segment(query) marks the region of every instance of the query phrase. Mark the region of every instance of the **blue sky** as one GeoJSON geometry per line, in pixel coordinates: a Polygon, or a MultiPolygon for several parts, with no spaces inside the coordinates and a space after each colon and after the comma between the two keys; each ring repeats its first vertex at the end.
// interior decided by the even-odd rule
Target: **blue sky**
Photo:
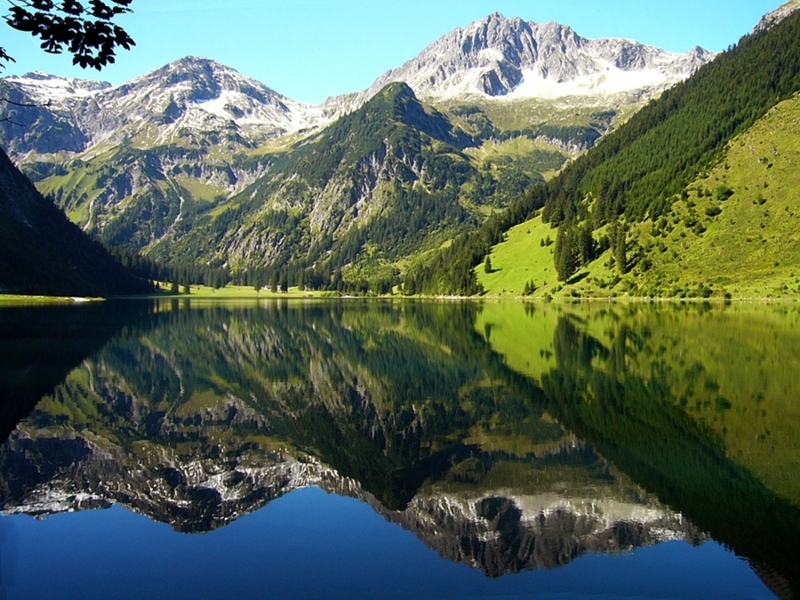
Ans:
{"type": "Polygon", "coordinates": [[[96,79],[119,83],[187,55],[211,57],[296,100],[318,104],[327,96],[363,90],[382,73],[407,61],[440,36],[498,10],[505,16],[540,22],[555,21],[572,26],[582,37],[626,37],[676,52],[686,52],[696,44],[715,51],[724,49],[753,28],[763,14],[780,6],[781,0],[165,0],[133,0],[133,13],[118,20],[138,43],[132,51],[119,53],[117,63],[100,72],[72,67],[68,56],[49,56],[42,52],[33,38],[4,27],[0,43],[19,62],[6,65],[5,76],[37,70],[60,75],[96,79]]]}

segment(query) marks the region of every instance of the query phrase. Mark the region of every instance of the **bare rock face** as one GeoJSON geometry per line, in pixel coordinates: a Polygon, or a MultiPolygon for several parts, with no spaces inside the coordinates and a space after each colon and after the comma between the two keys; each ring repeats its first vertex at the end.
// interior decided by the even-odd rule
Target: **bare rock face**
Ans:
{"type": "MultiPolygon", "coordinates": [[[[688,76],[715,56],[698,47],[681,56],[626,39],[585,39],[569,27],[555,23],[533,23],[495,13],[464,28],[459,28],[432,43],[416,57],[379,77],[368,89],[359,93],[331,98],[319,107],[298,103],[216,61],[195,57],[185,57],[116,87],[104,82],[62,78],[39,73],[0,79],[0,92],[15,102],[32,105],[7,109],[12,121],[0,124],[0,140],[15,159],[32,152],[38,155],[83,152],[99,144],[118,144],[147,138],[151,145],[165,144],[191,133],[218,146],[221,142],[233,151],[286,134],[318,128],[363,105],[390,82],[406,81],[419,97],[434,100],[471,97],[554,98],[573,96],[602,96],[634,92],[646,99],[688,76]]],[[[795,0],[768,16],[773,21],[797,7],[795,0]]]]}
{"type": "Polygon", "coordinates": [[[630,40],[614,39],[589,40],[580,36],[570,27],[551,22],[542,24],[506,18],[497,12],[482,20],[455,30],[427,47],[420,55],[379,78],[368,91],[372,93],[390,81],[404,80],[422,97],[441,99],[474,95],[494,97],[563,97],[575,95],[602,95],[648,89],[654,94],[689,76],[698,68],[713,58],[714,54],[696,47],[686,54],[674,54],[630,40]]]}
{"type": "Polygon", "coordinates": [[[12,107],[10,113],[13,123],[3,123],[2,139],[12,156],[28,153],[49,154],[62,151],[81,152],[101,143],[119,144],[141,135],[150,137],[153,144],[168,143],[188,131],[239,141],[242,147],[309,126],[316,111],[306,105],[290,100],[264,85],[212,60],[194,57],[186,57],[118,86],[106,83],[62,78],[36,73],[2,79],[0,90],[13,101],[30,106],[12,107]]]}
{"type": "Polygon", "coordinates": [[[765,15],[753,31],[756,32],[769,29],[784,20],[800,8],[800,0],[790,0],[777,9],[765,15]]]}

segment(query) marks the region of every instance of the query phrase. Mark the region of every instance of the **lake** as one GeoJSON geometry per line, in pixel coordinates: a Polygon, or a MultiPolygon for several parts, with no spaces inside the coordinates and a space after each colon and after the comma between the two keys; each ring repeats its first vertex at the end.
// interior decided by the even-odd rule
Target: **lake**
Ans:
{"type": "Polygon", "coordinates": [[[792,305],[630,304],[547,304],[349,300],[217,302],[185,299],[0,308],[0,437],[0,598],[722,598],[800,597],[800,307],[792,305]]]}

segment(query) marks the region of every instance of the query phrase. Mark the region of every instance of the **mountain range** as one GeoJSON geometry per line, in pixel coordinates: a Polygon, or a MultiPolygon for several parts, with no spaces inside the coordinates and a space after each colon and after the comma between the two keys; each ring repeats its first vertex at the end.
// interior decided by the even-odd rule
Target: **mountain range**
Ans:
{"type": "Polygon", "coordinates": [[[688,79],[670,88],[546,182],[534,185],[504,211],[493,216],[476,232],[459,236],[453,244],[410,268],[404,280],[415,292],[555,297],[716,297],[720,299],[787,296],[797,295],[795,223],[798,214],[796,169],[798,164],[797,95],[800,90],[800,16],[791,2],[765,18],[762,24],[688,79]]]}
{"type": "Polygon", "coordinates": [[[40,105],[41,110],[13,112],[27,128],[21,132],[11,124],[4,125],[4,144],[15,159],[29,153],[84,152],[103,143],[114,143],[144,135],[154,126],[159,132],[150,145],[169,143],[185,129],[198,133],[235,129],[244,142],[257,143],[289,133],[317,129],[360,107],[391,82],[406,82],[421,99],[434,105],[447,101],[485,100],[490,98],[563,100],[572,97],[601,107],[618,107],[651,97],[690,75],[715,55],[698,47],[682,56],[626,39],[584,39],[567,26],[554,23],[538,24],[495,14],[442,37],[399,68],[387,71],[363,92],[330,98],[316,106],[296,102],[213,60],[189,56],[116,87],[104,82],[61,78],[40,73],[2,79],[11,99],[40,105]],[[35,126],[54,125],[73,135],[71,141],[59,137],[58,132],[49,131],[49,143],[42,144],[42,130],[35,126]],[[608,98],[627,93],[633,96],[629,101],[608,98]]]}
{"type": "Polygon", "coordinates": [[[63,208],[73,222],[108,245],[124,247],[164,262],[210,266],[239,272],[253,269],[290,271],[295,279],[312,270],[329,274],[339,270],[346,279],[376,275],[395,279],[408,260],[481,223],[487,213],[500,207],[589,147],[643,104],[715,57],[699,47],[681,56],[626,40],[585,40],[568,27],[554,23],[540,24],[494,15],[442,37],[405,64],[380,76],[369,89],[312,106],[296,102],[212,60],[188,57],[118,86],[38,74],[0,79],[0,93],[12,101],[0,126],[0,140],[41,191],[63,208]]]}

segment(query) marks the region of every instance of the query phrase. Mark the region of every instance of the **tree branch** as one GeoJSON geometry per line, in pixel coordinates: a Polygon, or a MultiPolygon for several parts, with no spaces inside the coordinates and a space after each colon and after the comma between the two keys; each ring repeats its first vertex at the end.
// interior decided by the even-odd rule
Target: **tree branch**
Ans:
{"type": "Polygon", "coordinates": [[[7,104],[20,107],[30,107],[34,108],[43,107],[47,107],[51,105],[52,101],[49,101],[45,104],[34,104],[22,103],[14,101],[4,97],[0,97],[0,102],[4,102],[7,104]]]}
{"type": "MultiPolygon", "coordinates": [[[[39,108],[51,106],[52,101],[49,101],[45,104],[33,104],[17,102],[5,97],[0,97],[0,103],[5,103],[12,106],[27,108],[39,108]]],[[[7,115],[0,118],[0,123],[7,122],[20,127],[27,127],[28,125],[20,123],[14,120],[12,116],[7,115]]]]}
{"type": "MultiPolygon", "coordinates": [[[[129,6],[133,0],[61,0],[7,0],[10,5],[9,14],[3,17],[7,24],[17,30],[29,33],[41,40],[41,47],[45,52],[58,54],[66,50],[73,56],[73,63],[84,68],[88,66],[98,69],[115,62],[115,53],[118,46],[128,50],[136,43],[125,30],[113,24],[112,19],[118,15],[131,12],[129,6]]],[[[0,47],[0,61],[13,59],[0,47]]]]}

